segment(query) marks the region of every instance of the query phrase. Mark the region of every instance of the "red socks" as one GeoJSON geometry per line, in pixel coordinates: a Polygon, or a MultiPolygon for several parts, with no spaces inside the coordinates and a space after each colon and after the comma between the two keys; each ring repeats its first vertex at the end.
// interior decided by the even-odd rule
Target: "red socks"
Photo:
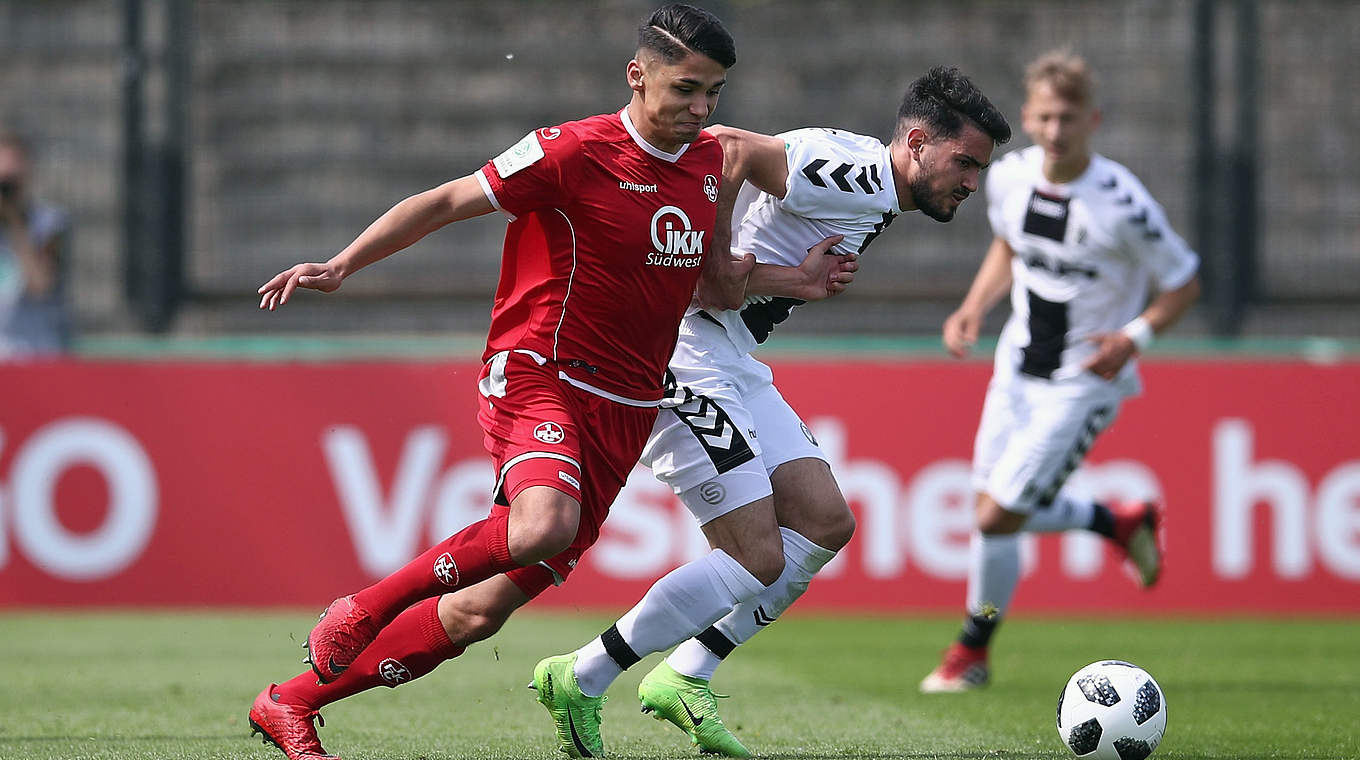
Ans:
{"type": "Polygon", "coordinates": [[[508,549],[508,512],[498,512],[483,520],[473,524],[424,552],[406,565],[375,584],[355,594],[355,603],[369,613],[369,619],[382,626],[419,600],[441,595],[476,583],[520,566],[511,559],[508,549]]]}
{"type": "Polygon", "coordinates": [[[437,609],[439,598],[427,599],[402,613],[382,630],[377,637],[335,682],[317,686],[315,674],[309,670],[278,686],[276,692],[282,695],[281,702],[304,705],[316,709],[379,685],[392,687],[420,677],[432,671],[441,663],[462,654],[464,647],[453,645],[438,618],[437,609]]]}

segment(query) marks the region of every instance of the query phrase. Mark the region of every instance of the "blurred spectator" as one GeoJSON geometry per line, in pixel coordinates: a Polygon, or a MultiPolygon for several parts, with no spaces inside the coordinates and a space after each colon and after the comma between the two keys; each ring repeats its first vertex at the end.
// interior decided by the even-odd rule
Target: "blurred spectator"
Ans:
{"type": "Polygon", "coordinates": [[[0,358],[58,354],[68,350],[70,341],[69,319],[64,300],[62,260],[69,237],[69,221],[62,210],[33,198],[30,188],[29,153],[26,142],[15,133],[0,130],[0,358]]]}

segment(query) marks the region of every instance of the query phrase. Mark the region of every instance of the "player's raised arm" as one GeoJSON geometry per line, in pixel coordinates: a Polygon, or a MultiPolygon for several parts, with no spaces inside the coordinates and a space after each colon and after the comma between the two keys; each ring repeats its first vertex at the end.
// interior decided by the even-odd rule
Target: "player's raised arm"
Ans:
{"type": "Polygon", "coordinates": [[[745,296],[748,278],[756,265],[754,255],[747,254],[739,258],[733,257],[730,249],[733,212],[737,196],[744,182],[750,180],[757,188],[783,198],[787,174],[783,140],[775,137],[715,124],[707,130],[719,140],[724,152],[723,178],[718,197],[713,242],[707,253],[705,264],[697,289],[700,304],[706,308],[719,309],[733,309],[741,306],[745,296]]]}
{"type": "Polygon", "coordinates": [[[474,175],[469,175],[404,199],[377,219],[343,250],[326,262],[300,263],[278,274],[259,288],[257,292],[261,295],[260,308],[271,311],[287,302],[298,287],[326,292],[336,291],[347,276],[360,269],[408,247],[432,232],[450,223],[489,213],[495,209],[474,175]]]}
{"type": "Polygon", "coordinates": [[[781,138],[719,125],[708,129],[722,144],[724,152],[724,176],[719,195],[713,245],[699,284],[699,300],[706,308],[723,309],[739,308],[747,294],[786,296],[808,301],[819,300],[842,292],[852,281],[858,266],[855,256],[824,255],[843,238],[839,236],[826,238],[810,249],[802,265],[797,267],[755,263],[754,256],[733,257],[730,250],[732,219],[736,198],[744,182],[748,181],[758,189],[778,198],[785,197],[788,179],[786,147],[781,138]]]}
{"type": "Polygon", "coordinates": [[[1012,248],[1003,237],[995,237],[962,304],[944,322],[941,339],[948,351],[957,358],[963,358],[976,343],[985,315],[1010,289],[1012,282],[1011,261],[1014,254],[1012,248]]]}

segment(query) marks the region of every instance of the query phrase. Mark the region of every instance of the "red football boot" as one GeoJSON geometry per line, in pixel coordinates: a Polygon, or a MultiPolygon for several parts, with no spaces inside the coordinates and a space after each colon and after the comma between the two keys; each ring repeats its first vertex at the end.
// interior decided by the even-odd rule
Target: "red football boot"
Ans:
{"type": "Polygon", "coordinates": [[[967,646],[956,641],[946,651],[939,666],[924,678],[919,687],[922,693],[956,693],[983,687],[988,684],[990,675],[987,661],[988,651],[986,647],[976,648],[967,646]]]}
{"type": "Polygon", "coordinates": [[[354,603],[354,597],[350,595],[334,600],[320,616],[319,621],[309,634],[305,646],[308,651],[307,661],[322,683],[330,683],[338,678],[353,662],[356,657],[375,639],[381,627],[370,621],[366,611],[354,603]]]}
{"type": "Polygon", "coordinates": [[[271,743],[284,752],[288,760],[339,760],[338,756],[326,752],[319,740],[313,720],[324,725],[317,711],[303,706],[283,703],[276,701],[277,684],[273,684],[258,695],[248,714],[249,723],[252,728],[252,734],[262,734],[264,743],[271,743]]]}
{"type": "Polygon", "coordinates": [[[1151,587],[1157,582],[1162,565],[1160,543],[1161,513],[1157,503],[1150,501],[1117,503],[1110,508],[1115,521],[1114,543],[1120,547],[1137,570],[1140,584],[1145,588],[1151,587]]]}

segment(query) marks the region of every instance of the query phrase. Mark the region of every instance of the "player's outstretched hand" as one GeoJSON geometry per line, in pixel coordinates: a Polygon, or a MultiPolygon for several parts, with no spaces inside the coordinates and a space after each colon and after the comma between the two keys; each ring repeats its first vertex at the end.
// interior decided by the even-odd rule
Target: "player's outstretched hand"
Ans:
{"type": "Polygon", "coordinates": [[[798,268],[802,273],[807,284],[800,296],[803,300],[812,301],[825,299],[843,292],[851,284],[858,269],[857,254],[838,254],[830,251],[845,238],[841,235],[834,235],[824,239],[808,250],[808,254],[798,268]]]}
{"type": "Polygon", "coordinates": [[[341,286],[342,276],[328,265],[321,263],[300,263],[278,274],[258,289],[257,293],[261,294],[260,308],[272,311],[287,302],[297,288],[315,289],[324,292],[333,292],[341,286]]]}
{"type": "Polygon", "coordinates": [[[1086,361],[1083,368],[1107,380],[1112,380],[1129,360],[1137,352],[1137,348],[1131,339],[1121,331],[1093,335],[1089,340],[1097,345],[1098,349],[1096,354],[1086,361]]]}
{"type": "Polygon", "coordinates": [[[942,341],[949,353],[957,358],[963,358],[967,356],[977,341],[983,319],[982,314],[975,311],[961,308],[952,313],[944,323],[942,333],[942,341]]]}

